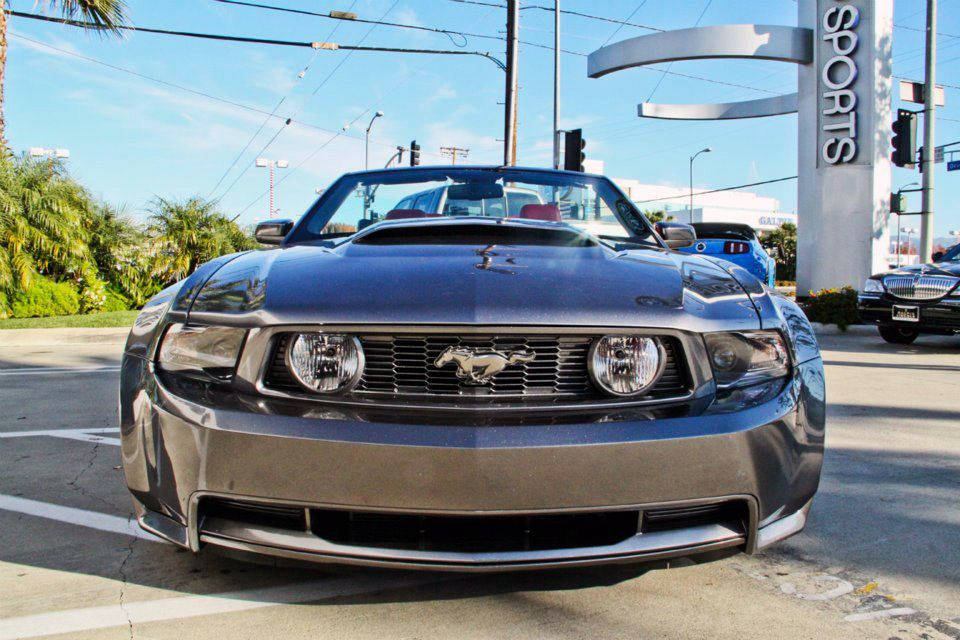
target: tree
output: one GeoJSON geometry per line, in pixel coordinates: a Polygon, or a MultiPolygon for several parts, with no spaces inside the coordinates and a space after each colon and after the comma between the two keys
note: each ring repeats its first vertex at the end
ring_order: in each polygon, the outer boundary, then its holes
{"type": "Polygon", "coordinates": [[[219,212],[216,201],[206,200],[197,195],[183,200],[168,200],[158,196],[153,202],[148,231],[155,242],[154,250],[155,266],[153,273],[160,278],[163,284],[173,283],[189,275],[201,264],[224,254],[255,248],[257,243],[235,223],[219,212]]]}
{"type": "Polygon", "coordinates": [[[17,157],[0,157],[0,289],[14,290],[27,288],[35,274],[49,275],[56,279],[70,278],[79,281],[95,277],[96,270],[91,261],[87,243],[89,231],[89,214],[93,206],[92,199],[85,189],[68,177],[59,162],[39,161],[23,155],[17,157]]]}
{"type": "Polygon", "coordinates": [[[645,217],[652,223],[674,221],[674,216],[666,214],[665,210],[644,210],[645,217]]]}
{"type": "MultiPolygon", "coordinates": [[[[59,10],[63,17],[71,19],[78,18],[93,25],[90,28],[100,32],[120,35],[120,27],[126,25],[126,6],[124,0],[47,0],[47,4],[59,10]]],[[[5,71],[7,48],[7,16],[4,11],[0,11],[0,139],[5,147],[4,87],[5,81],[5,71]]]]}
{"type": "Polygon", "coordinates": [[[797,241],[797,226],[791,223],[785,223],[768,234],[760,241],[765,248],[773,250],[777,265],[776,280],[781,281],[796,281],[797,241]]]}

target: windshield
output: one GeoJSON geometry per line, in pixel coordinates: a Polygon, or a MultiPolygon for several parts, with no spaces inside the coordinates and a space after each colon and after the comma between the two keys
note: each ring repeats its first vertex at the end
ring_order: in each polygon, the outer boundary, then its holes
{"type": "Polygon", "coordinates": [[[659,246],[646,220],[609,181],[603,178],[534,170],[461,168],[398,170],[343,175],[310,209],[290,237],[289,243],[342,237],[384,221],[407,219],[466,218],[522,219],[576,227],[596,237],[659,246]]]}
{"type": "Polygon", "coordinates": [[[960,244],[958,244],[953,247],[942,257],[941,261],[960,261],[960,244]]]}

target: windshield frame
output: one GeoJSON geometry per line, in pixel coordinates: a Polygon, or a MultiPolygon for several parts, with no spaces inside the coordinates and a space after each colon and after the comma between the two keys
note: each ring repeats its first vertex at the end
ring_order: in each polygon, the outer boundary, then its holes
{"type": "MultiPolygon", "coordinates": [[[[334,241],[347,242],[355,233],[322,234],[309,231],[322,221],[321,229],[332,219],[341,203],[362,182],[380,182],[386,184],[415,184],[419,180],[428,181],[440,178],[449,179],[469,174],[490,173],[505,176],[513,175],[516,181],[547,184],[554,180],[561,184],[570,181],[592,186],[599,196],[608,203],[613,214],[628,235],[617,240],[628,243],[637,242],[637,246],[654,245],[659,248],[667,248],[653,226],[613,181],[603,176],[545,169],[486,166],[463,167],[452,166],[397,168],[345,173],[326,189],[295,225],[282,244],[284,246],[334,241]]],[[[601,241],[608,244],[615,239],[600,237],[601,241]]]]}
{"type": "Polygon", "coordinates": [[[947,250],[938,262],[951,262],[960,260],[960,243],[947,250]]]}

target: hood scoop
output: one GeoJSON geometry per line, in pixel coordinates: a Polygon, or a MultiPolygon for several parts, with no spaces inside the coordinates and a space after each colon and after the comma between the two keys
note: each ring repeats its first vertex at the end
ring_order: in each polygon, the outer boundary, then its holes
{"type": "Polygon", "coordinates": [[[369,231],[355,238],[351,243],[358,245],[484,245],[594,247],[598,244],[589,236],[571,227],[559,226],[555,227],[524,223],[480,222],[457,223],[439,222],[421,222],[371,227],[369,231]]]}

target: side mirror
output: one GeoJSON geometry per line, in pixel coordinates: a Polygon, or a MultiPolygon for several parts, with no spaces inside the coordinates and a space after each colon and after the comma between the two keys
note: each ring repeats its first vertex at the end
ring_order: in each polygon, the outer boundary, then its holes
{"type": "Polygon", "coordinates": [[[293,220],[283,219],[271,220],[258,223],[255,230],[255,238],[259,243],[267,245],[279,245],[293,228],[294,224],[293,220]]]}
{"type": "Polygon", "coordinates": [[[672,222],[660,222],[655,224],[656,231],[671,249],[677,249],[692,246],[695,244],[697,238],[695,229],[691,225],[672,222]]]}
{"type": "Polygon", "coordinates": [[[932,254],[932,262],[937,262],[941,261],[944,255],[945,255],[943,251],[938,251],[932,254]]]}

